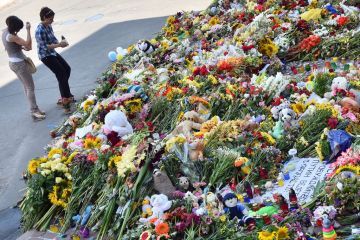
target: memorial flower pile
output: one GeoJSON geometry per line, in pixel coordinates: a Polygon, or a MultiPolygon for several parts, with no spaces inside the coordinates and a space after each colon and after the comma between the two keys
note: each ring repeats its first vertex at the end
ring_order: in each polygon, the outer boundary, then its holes
{"type": "Polygon", "coordinates": [[[140,41],[118,52],[117,58],[103,74],[98,87],[78,104],[69,118],[51,133],[53,140],[47,148],[45,156],[30,160],[26,174],[27,192],[21,203],[23,229],[58,229],[59,235],[71,229],[73,239],[94,236],[98,239],[330,239],[359,235],[359,169],[360,129],[359,40],[359,5],[354,1],[331,1],[231,0],[220,0],[212,3],[206,10],[199,12],[181,12],[169,17],[158,35],[153,39],[140,41]]]}

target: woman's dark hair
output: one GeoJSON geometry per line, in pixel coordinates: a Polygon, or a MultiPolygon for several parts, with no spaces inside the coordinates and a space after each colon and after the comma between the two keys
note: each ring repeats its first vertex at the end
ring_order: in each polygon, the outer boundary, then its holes
{"type": "Polygon", "coordinates": [[[49,18],[54,16],[55,14],[53,10],[47,7],[43,7],[42,9],[41,7],[40,13],[40,17],[41,21],[45,20],[45,18],[49,18]]]}
{"type": "Polygon", "coordinates": [[[11,34],[15,34],[21,30],[23,28],[24,24],[22,20],[15,16],[9,16],[5,21],[8,28],[9,33],[11,34]]]}

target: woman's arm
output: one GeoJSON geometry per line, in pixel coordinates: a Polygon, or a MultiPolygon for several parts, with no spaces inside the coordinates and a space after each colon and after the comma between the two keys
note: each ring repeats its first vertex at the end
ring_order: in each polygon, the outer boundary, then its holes
{"type": "Polygon", "coordinates": [[[19,45],[23,46],[25,50],[31,50],[32,48],[32,42],[30,30],[31,26],[29,22],[27,22],[26,25],[27,35],[27,39],[25,40],[20,37],[19,36],[10,34],[9,40],[18,44],[19,45]]]}

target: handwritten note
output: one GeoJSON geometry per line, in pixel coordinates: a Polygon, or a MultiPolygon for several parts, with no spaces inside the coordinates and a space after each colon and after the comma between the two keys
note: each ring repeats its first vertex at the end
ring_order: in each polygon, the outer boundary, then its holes
{"type": "Polygon", "coordinates": [[[293,164],[296,168],[292,171],[290,171],[290,179],[284,181],[284,185],[281,187],[278,186],[271,190],[266,192],[262,197],[265,198],[272,198],[273,193],[278,193],[283,195],[287,200],[288,198],[290,188],[294,189],[300,204],[303,204],[308,202],[312,199],[315,188],[318,182],[324,180],[327,174],[331,171],[328,164],[327,165],[316,158],[296,158],[288,162],[284,167],[286,169],[289,165],[293,164]]]}

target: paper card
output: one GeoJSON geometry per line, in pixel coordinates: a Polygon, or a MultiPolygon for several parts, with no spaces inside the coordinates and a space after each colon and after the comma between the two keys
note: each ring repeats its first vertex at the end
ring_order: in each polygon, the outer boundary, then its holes
{"type": "Polygon", "coordinates": [[[322,162],[316,158],[295,158],[288,162],[284,167],[286,170],[288,166],[292,164],[295,166],[294,170],[289,172],[290,176],[290,179],[284,181],[284,185],[281,187],[277,186],[270,191],[268,191],[263,195],[263,199],[267,198],[271,199],[273,194],[276,193],[282,194],[288,201],[290,187],[294,189],[298,199],[298,203],[303,204],[307,203],[313,198],[313,194],[316,186],[319,182],[324,180],[327,174],[331,172],[330,166],[322,162]]]}
{"type": "Polygon", "coordinates": [[[92,131],[92,124],[86,126],[85,127],[79,128],[76,129],[75,134],[75,139],[81,139],[87,135],[85,134],[87,134],[92,131]]]}

